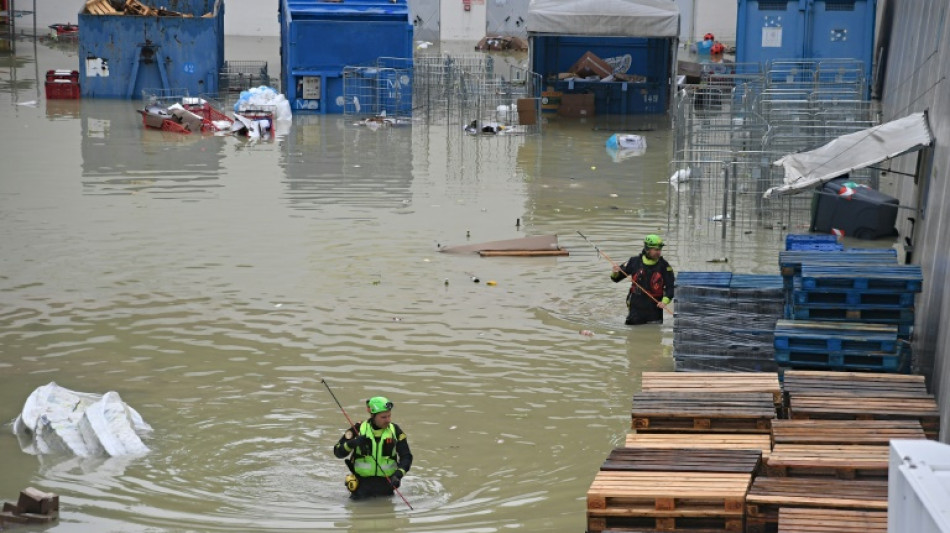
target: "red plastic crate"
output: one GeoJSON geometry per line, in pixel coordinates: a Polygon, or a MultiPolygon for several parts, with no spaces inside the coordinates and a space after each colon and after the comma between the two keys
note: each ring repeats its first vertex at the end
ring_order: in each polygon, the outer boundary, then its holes
{"type": "Polygon", "coordinates": [[[55,69],[57,70],[48,70],[46,74],[46,81],[52,81],[58,79],[67,79],[78,82],[79,78],[79,71],[73,70],[55,69]]]}
{"type": "Polygon", "coordinates": [[[76,99],[80,98],[80,86],[78,82],[70,79],[55,79],[45,81],[45,90],[47,99],[76,99]]]}

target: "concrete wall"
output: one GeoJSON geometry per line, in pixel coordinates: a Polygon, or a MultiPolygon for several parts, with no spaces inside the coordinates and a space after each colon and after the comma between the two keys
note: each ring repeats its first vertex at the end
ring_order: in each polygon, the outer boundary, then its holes
{"type": "MultiPolygon", "coordinates": [[[[950,263],[950,194],[950,84],[950,19],[950,4],[945,0],[882,0],[879,4],[882,14],[882,34],[889,36],[881,99],[884,120],[896,119],[917,111],[927,111],[935,140],[932,169],[916,185],[911,177],[894,177],[895,189],[892,193],[904,205],[922,208],[913,227],[907,219],[913,213],[902,213],[899,222],[899,247],[909,237],[914,247],[913,263],[921,265],[924,277],[923,292],[918,295],[913,343],[921,371],[926,376],[941,408],[941,441],[950,442],[950,326],[950,289],[947,285],[950,263]]],[[[894,160],[893,169],[914,174],[917,157],[909,155],[894,160]]]]}
{"type": "Polygon", "coordinates": [[[463,0],[440,0],[441,18],[441,41],[472,41],[472,48],[474,52],[474,45],[486,34],[486,4],[493,0],[482,0],[477,5],[473,0],[469,11],[464,11],[463,0]]]}

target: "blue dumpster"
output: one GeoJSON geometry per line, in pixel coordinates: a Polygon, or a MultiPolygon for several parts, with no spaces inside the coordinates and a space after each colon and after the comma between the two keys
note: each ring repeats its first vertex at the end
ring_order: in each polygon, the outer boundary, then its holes
{"type": "Polygon", "coordinates": [[[140,4],[150,8],[149,14],[94,14],[83,11],[79,15],[79,67],[82,97],[113,98],[141,98],[144,92],[158,91],[163,94],[184,92],[189,95],[216,94],[218,90],[218,74],[224,63],[224,0],[159,0],[142,0],[140,4]]]}
{"type": "Polygon", "coordinates": [[[413,50],[413,29],[409,19],[408,0],[347,0],[343,2],[329,2],[317,0],[281,0],[279,12],[281,29],[281,59],[283,90],[295,113],[343,113],[345,108],[344,95],[344,68],[375,65],[380,58],[398,58],[411,59],[413,50]]]}
{"type": "Polygon", "coordinates": [[[816,59],[852,59],[863,62],[863,81],[867,87],[871,83],[874,43],[874,32],[877,0],[739,0],[737,22],[737,46],[736,59],[738,63],[762,63],[779,60],[816,59]]]}
{"type": "MultiPolygon", "coordinates": [[[[644,114],[665,113],[669,107],[679,30],[680,12],[674,3],[662,0],[532,0],[529,6],[527,26],[529,44],[530,70],[540,75],[545,89],[554,93],[562,93],[559,113],[565,109],[565,102],[573,101],[566,116],[575,116],[578,102],[585,107],[592,97],[594,114],[644,114]]],[[[581,115],[587,114],[586,106],[581,115]]]]}
{"type": "Polygon", "coordinates": [[[668,108],[668,96],[670,89],[671,46],[670,39],[619,37],[542,36],[530,36],[532,70],[540,75],[545,88],[567,94],[593,93],[596,114],[652,114],[665,113],[668,108]],[[567,72],[574,63],[589,51],[623,73],[636,77],[636,81],[603,82],[599,80],[587,81],[575,78],[565,80],[559,79],[559,74],[567,72]]]}

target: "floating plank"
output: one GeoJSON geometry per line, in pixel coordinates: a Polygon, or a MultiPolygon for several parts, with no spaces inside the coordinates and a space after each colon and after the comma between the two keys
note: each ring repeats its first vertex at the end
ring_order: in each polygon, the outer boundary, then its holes
{"type": "Polygon", "coordinates": [[[683,529],[716,528],[738,532],[742,530],[745,495],[752,478],[751,474],[691,472],[654,472],[600,471],[595,477],[587,494],[588,532],[620,527],[643,527],[675,531],[683,529]]]}
{"type": "Polygon", "coordinates": [[[724,472],[754,474],[759,467],[762,453],[756,450],[713,449],[691,448],[676,449],[662,448],[624,448],[613,449],[599,470],[604,471],[665,471],[688,472],[724,472]]]}
{"type": "Polygon", "coordinates": [[[846,444],[887,445],[891,439],[924,439],[925,435],[919,421],[915,420],[772,420],[772,440],[774,445],[787,444],[846,444]]]}
{"type": "Polygon", "coordinates": [[[569,256],[569,251],[562,249],[558,249],[556,250],[479,250],[478,253],[481,257],[491,257],[514,256],[529,257],[552,256],[569,256]]]}
{"type": "Polygon", "coordinates": [[[772,394],[774,403],[781,404],[783,400],[782,390],[777,373],[761,372],[641,372],[641,391],[657,392],[661,391],[674,392],[703,393],[733,393],[762,392],[772,394]]]}
{"type": "Polygon", "coordinates": [[[771,451],[770,439],[768,435],[760,434],[672,433],[631,433],[626,436],[625,448],[640,448],[691,449],[695,448],[708,449],[743,450],[753,450],[761,452],[762,460],[766,461],[771,451]]]}
{"type": "Polygon", "coordinates": [[[836,477],[842,479],[888,479],[889,445],[819,444],[777,444],[773,449],[766,465],[767,476],[778,477],[836,477]]]}
{"type": "Polygon", "coordinates": [[[852,510],[781,507],[779,511],[777,529],[778,533],[887,533],[887,511],[860,511],[852,510]]]}
{"type": "Polygon", "coordinates": [[[700,393],[659,391],[655,392],[644,391],[634,394],[633,400],[632,421],[633,429],[642,432],[681,432],[686,431],[709,432],[770,433],[770,421],[777,416],[772,394],[768,393],[700,393]]]}
{"type": "Polygon", "coordinates": [[[762,533],[776,530],[780,508],[788,507],[877,511],[886,511],[888,503],[887,482],[883,480],[845,480],[824,478],[756,477],[746,497],[746,533],[762,533]]]}

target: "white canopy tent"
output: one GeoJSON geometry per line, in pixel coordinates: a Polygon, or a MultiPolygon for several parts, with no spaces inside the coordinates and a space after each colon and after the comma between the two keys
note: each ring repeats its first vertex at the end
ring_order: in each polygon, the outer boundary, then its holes
{"type": "Polygon", "coordinates": [[[612,36],[654,38],[678,38],[680,14],[677,6],[668,0],[531,0],[526,21],[527,32],[534,33],[568,35],[612,36]]]}
{"type": "Polygon", "coordinates": [[[842,136],[814,150],[795,154],[789,154],[774,162],[774,166],[783,166],[785,170],[784,185],[768,189],[763,196],[769,198],[782,195],[795,194],[820,185],[837,177],[857,169],[865,168],[885,160],[922,149],[932,144],[933,139],[925,113],[916,113],[906,117],[857,132],[842,136]]]}

